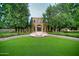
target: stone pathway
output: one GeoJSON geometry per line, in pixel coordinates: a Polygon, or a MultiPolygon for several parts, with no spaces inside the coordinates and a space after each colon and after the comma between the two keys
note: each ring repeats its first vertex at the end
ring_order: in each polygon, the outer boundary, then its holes
{"type": "Polygon", "coordinates": [[[71,37],[67,36],[63,36],[59,35],[48,34],[48,36],[58,37],[59,38],[63,38],[72,40],[76,40],[79,41],[79,38],[71,37]]]}
{"type": "Polygon", "coordinates": [[[48,33],[44,32],[34,32],[30,34],[30,36],[37,37],[41,37],[48,36],[48,33]]]}
{"type": "Polygon", "coordinates": [[[13,36],[4,38],[0,38],[0,41],[3,41],[13,39],[21,37],[26,37],[30,35],[19,35],[17,36],[13,36]]]}
{"type": "Polygon", "coordinates": [[[0,41],[3,41],[12,39],[21,37],[25,37],[29,36],[38,37],[50,36],[55,37],[68,39],[72,40],[76,40],[79,41],[79,38],[71,37],[67,36],[63,36],[59,35],[48,34],[45,32],[33,32],[33,33],[26,35],[21,35],[9,37],[4,38],[0,38],[0,41]]]}

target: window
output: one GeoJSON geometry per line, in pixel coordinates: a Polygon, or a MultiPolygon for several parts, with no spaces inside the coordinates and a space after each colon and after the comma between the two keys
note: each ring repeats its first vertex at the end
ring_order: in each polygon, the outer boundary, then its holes
{"type": "Polygon", "coordinates": [[[35,19],[33,22],[35,23],[35,19]]]}

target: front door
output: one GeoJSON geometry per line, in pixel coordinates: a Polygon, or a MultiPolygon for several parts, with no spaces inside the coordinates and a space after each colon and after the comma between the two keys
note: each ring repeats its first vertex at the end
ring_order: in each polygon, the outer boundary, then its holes
{"type": "Polygon", "coordinates": [[[41,28],[41,26],[37,26],[37,31],[42,31],[41,28]]]}

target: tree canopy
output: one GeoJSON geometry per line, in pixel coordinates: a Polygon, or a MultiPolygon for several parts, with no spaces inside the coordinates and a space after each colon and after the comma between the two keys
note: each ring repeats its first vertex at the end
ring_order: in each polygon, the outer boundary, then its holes
{"type": "MultiPolygon", "coordinates": [[[[78,18],[79,12],[79,4],[73,3],[63,3],[65,4],[62,3],[60,4],[56,4],[52,6],[53,5],[48,6],[48,8],[47,8],[45,13],[43,14],[43,18],[46,20],[48,20],[48,27],[51,29],[51,27],[54,31],[56,31],[54,30],[59,31],[63,28],[75,29],[79,28],[79,16],[78,18]]],[[[51,31],[52,31],[52,30],[48,30],[51,31]]]]}
{"type": "Polygon", "coordinates": [[[29,14],[28,4],[20,3],[22,4],[18,3],[13,3],[15,4],[9,3],[10,4],[4,3],[6,4],[1,4],[1,9],[3,9],[4,13],[2,17],[3,17],[4,22],[5,26],[5,28],[15,28],[17,32],[18,31],[19,31],[20,28],[21,30],[28,27],[29,23],[29,21],[28,23],[30,12],[29,14]]]}

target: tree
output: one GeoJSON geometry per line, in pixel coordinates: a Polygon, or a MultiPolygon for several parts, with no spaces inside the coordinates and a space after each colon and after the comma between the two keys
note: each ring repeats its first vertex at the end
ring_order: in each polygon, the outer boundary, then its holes
{"type": "Polygon", "coordinates": [[[23,4],[25,3],[19,4],[20,3],[15,4],[9,3],[11,4],[4,4],[3,6],[5,13],[5,17],[4,17],[6,25],[7,25],[7,28],[15,28],[15,29],[17,32],[22,31],[20,32],[24,31],[25,28],[28,28],[28,22],[30,13],[29,15],[29,13],[28,4],[23,4]]]}
{"type": "Polygon", "coordinates": [[[3,18],[4,14],[3,7],[2,8],[3,3],[0,3],[0,28],[3,28],[4,27],[4,23],[3,18]]]}
{"type": "Polygon", "coordinates": [[[74,28],[76,23],[75,23],[72,13],[73,8],[73,4],[71,4],[65,3],[67,4],[56,4],[53,6],[51,6],[51,5],[47,8],[46,13],[45,12],[43,16],[45,20],[46,18],[48,21],[48,23],[49,27],[53,29],[53,31],[59,31],[63,28],[67,28],[72,29],[74,28]]]}
{"type": "Polygon", "coordinates": [[[72,9],[72,14],[74,19],[76,23],[76,29],[78,29],[79,27],[79,16],[78,18],[79,14],[79,3],[74,3],[72,9]]]}
{"type": "Polygon", "coordinates": [[[21,30],[21,31],[25,28],[27,28],[29,24],[28,23],[29,17],[29,13],[28,4],[14,4],[13,7],[13,15],[12,15],[14,18],[15,19],[13,23],[14,23],[14,27],[18,29],[18,32],[20,28],[21,30]],[[16,20],[17,20],[17,21],[16,22],[16,20]]]}

